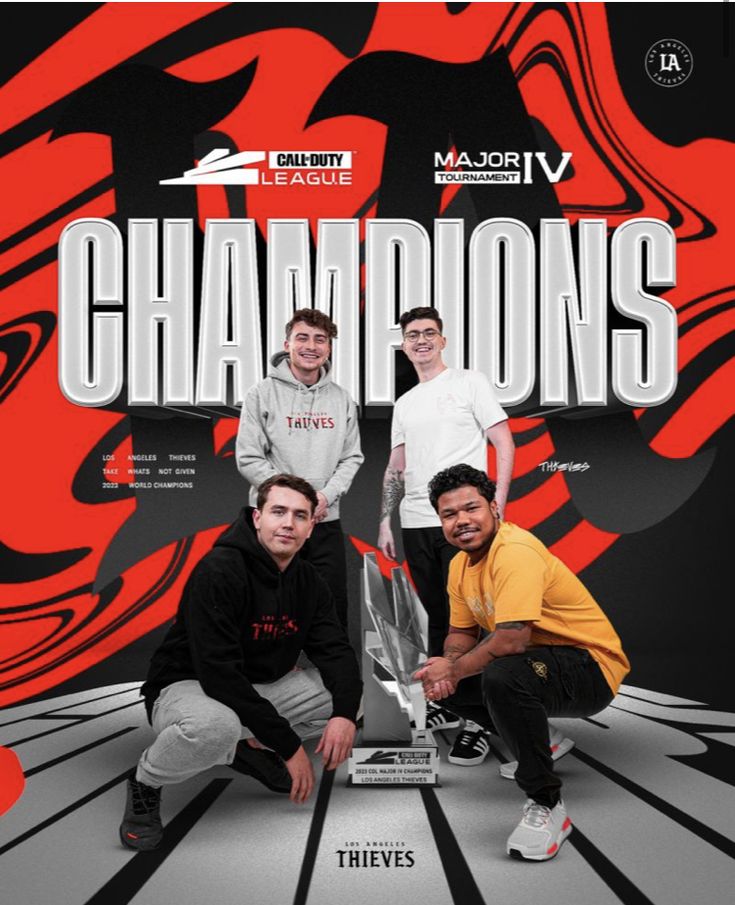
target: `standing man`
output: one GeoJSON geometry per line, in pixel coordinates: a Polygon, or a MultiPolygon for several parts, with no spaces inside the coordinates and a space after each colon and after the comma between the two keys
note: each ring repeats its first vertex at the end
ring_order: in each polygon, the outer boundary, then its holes
{"type": "Polygon", "coordinates": [[[441,657],[431,657],[414,676],[422,681],[427,699],[434,701],[446,698],[467,678],[480,675],[483,699],[497,730],[516,758],[515,780],[527,797],[522,819],[508,839],[506,849],[513,857],[536,861],[552,859],[572,830],[561,796],[561,782],[554,772],[548,727],[548,716],[589,717],[608,706],[630,668],[618,637],[607,618],[578,577],[529,532],[500,519],[494,486],[484,472],[463,464],[442,471],[432,479],[429,490],[431,502],[438,514],[446,540],[461,551],[452,561],[449,574],[450,624],[441,657]],[[490,634],[480,639],[482,629],[490,634]]]}
{"type": "Polygon", "coordinates": [[[362,689],[356,657],[335,615],[330,591],[311,565],[295,555],[311,534],[319,501],[313,487],[298,477],[281,473],[260,485],[252,520],[248,508],[217,540],[212,550],[196,565],[184,589],[176,619],[154,656],[142,691],[156,737],[128,779],[128,798],[119,836],[126,847],[140,851],[155,850],[164,835],[160,817],[161,787],[188,779],[217,764],[227,764],[298,803],[306,801],[314,788],[314,771],[301,739],[322,735],[315,752],[321,753],[325,769],[333,770],[348,757],[354,740],[356,715],[362,689]],[[293,668],[302,649],[317,667],[298,671],[293,668]]]}
{"type": "Polygon", "coordinates": [[[314,566],[330,587],[341,624],[347,626],[346,560],[344,539],[339,518],[339,500],[348,490],[364,458],[361,451],[356,405],[347,392],[330,379],[331,340],[337,337],[337,327],[326,315],[315,309],[299,309],[285,327],[284,351],[273,356],[269,376],[249,391],[243,404],[236,446],[237,465],[240,472],[251,484],[251,506],[255,500],[255,488],[274,474],[282,472],[300,475],[316,489],[318,501],[313,534],[300,553],[314,566]]]}
{"type": "MultiPolygon", "coordinates": [[[[508,496],[514,460],[514,442],[505,413],[496,400],[488,379],[481,372],[448,368],[441,357],[447,341],[442,335],[443,323],[436,308],[420,307],[404,313],[399,320],[403,335],[403,350],[415,368],[419,383],[397,400],[393,413],[391,452],[384,478],[378,545],[383,554],[392,559],[396,556],[391,524],[391,514],[399,502],[404,550],[412,578],[429,619],[429,654],[440,655],[448,624],[448,600],[446,592],[449,564],[457,550],[443,536],[440,520],[429,502],[428,483],[439,470],[466,461],[486,472],[488,441],[496,450],[497,503],[502,513],[508,496]]],[[[449,728],[460,724],[456,718],[429,721],[431,728],[449,728]]]]}

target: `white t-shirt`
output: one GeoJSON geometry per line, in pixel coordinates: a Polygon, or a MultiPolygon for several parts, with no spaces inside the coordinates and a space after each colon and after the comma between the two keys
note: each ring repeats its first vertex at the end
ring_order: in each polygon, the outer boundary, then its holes
{"type": "Polygon", "coordinates": [[[405,443],[406,466],[405,475],[405,495],[400,507],[401,526],[405,528],[436,527],[441,522],[429,501],[427,484],[436,473],[454,465],[465,463],[483,471],[487,471],[487,443],[484,433],[487,428],[508,419],[496,399],[488,379],[481,372],[448,368],[427,382],[419,383],[396,401],[393,414],[391,448],[405,443]]]}

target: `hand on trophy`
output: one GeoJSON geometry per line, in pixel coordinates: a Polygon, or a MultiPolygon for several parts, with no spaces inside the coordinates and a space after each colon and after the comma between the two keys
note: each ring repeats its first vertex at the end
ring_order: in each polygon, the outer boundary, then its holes
{"type": "Polygon", "coordinates": [[[430,657],[420,669],[415,672],[413,677],[422,682],[425,697],[429,700],[440,700],[454,693],[459,680],[454,662],[444,657],[430,657]]]}
{"type": "Polygon", "coordinates": [[[425,689],[425,696],[427,700],[433,701],[437,701],[450,696],[456,691],[456,686],[445,680],[441,682],[436,683],[428,690],[425,689]]]}

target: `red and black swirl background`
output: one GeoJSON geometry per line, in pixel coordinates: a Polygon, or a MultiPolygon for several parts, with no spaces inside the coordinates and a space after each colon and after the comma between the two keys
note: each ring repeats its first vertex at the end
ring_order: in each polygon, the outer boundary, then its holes
{"type": "MultiPolygon", "coordinates": [[[[653,216],[669,222],[677,234],[678,282],[665,296],[679,312],[679,387],[663,407],[631,413],[613,406],[583,418],[578,408],[544,419],[511,412],[518,453],[508,518],[534,531],[583,577],[614,621],[632,658],[635,684],[717,704],[726,703],[732,617],[729,559],[732,451],[734,287],[733,120],[721,97],[733,80],[726,4],[311,4],[116,4],[10,5],[25,28],[6,29],[0,61],[0,177],[4,195],[0,245],[0,705],[52,692],[144,677],[148,657],[173,614],[186,576],[242,502],[246,491],[233,462],[236,413],[127,409],[124,400],[104,410],[75,407],[62,396],[57,383],[57,241],[64,224],[84,216],[113,218],[124,231],[126,217],[192,216],[202,230],[206,217],[254,217],[265,236],[267,218],[403,216],[432,226],[433,216],[464,216],[468,229],[489,216],[515,216],[534,228],[541,216],[606,217],[611,229],[630,216],[653,216]],[[157,180],[175,175],[214,147],[356,151],[353,186],[338,189],[250,187],[160,188],[157,180]],[[571,174],[556,186],[437,190],[425,174],[450,135],[458,148],[498,149],[522,141],[530,149],[574,151],[571,174]],[[104,454],[122,463],[129,452],[197,451],[197,492],[102,491],[104,454]],[[662,89],[647,78],[642,64],[648,46],[666,36],[685,40],[695,59],[693,76],[677,89],[662,89]],[[589,461],[589,471],[566,477],[539,469],[546,459],[589,461]]],[[[350,583],[356,595],[359,553],[375,542],[380,477],[388,450],[387,419],[367,416],[362,422],[366,462],[344,504],[343,522],[354,538],[350,583]]],[[[401,390],[411,374],[399,366],[401,390]]]]}

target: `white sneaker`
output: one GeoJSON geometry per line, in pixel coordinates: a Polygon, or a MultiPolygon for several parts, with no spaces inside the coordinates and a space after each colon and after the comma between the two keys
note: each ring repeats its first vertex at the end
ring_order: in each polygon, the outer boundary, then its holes
{"type": "Polygon", "coordinates": [[[507,840],[506,850],[509,855],[517,859],[539,861],[548,860],[554,857],[567,837],[571,834],[572,826],[562,800],[552,809],[528,799],[524,807],[523,818],[507,840]]]}
{"type": "MultiPolygon", "coordinates": [[[[553,761],[557,761],[571,750],[575,746],[575,742],[571,738],[565,737],[561,730],[549,724],[550,738],[550,748],[553,761]]],[[[518,765],[518,761],[511,761],[500,765],[499,770],[501,777],[508,779],[514,779],[516,770],[518,765]]]]}

